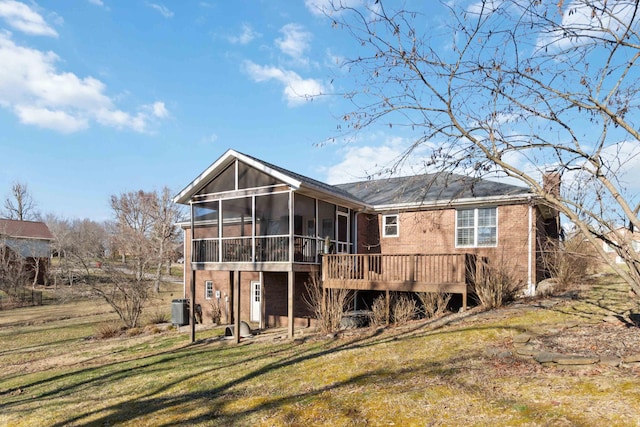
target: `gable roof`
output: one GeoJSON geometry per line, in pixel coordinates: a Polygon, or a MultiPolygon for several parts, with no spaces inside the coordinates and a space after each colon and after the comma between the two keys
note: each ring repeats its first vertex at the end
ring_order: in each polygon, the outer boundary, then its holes
{"type": "Polygon", "coordinates": [[[196,194],[229,165],[237,159],[258,170],[274,177],[296,190],[300,190],[304,193],[320,193],[329,199],[333,200],[337,200],[350,205],[363,205],[362,201],[356,198],[351,194],[339,188],[305,176],[296,173],[283,168],[231,149],[229,149],[222,156],[182,190],[179,194],[174,197],[174,203],[187,204],[192,197],[196,194]]]}
{"type": "Polygon", "coordinates": [[[523,201],[533,196],[527,188],[508,184],[444,172],[403,177],[398,177],[332,185],[307,177],[248,155],[229,149],[221,157],[189,184],[174,198],[174,202],[185,204],[228,166],[237,159],[263,172],[276,178],[300,193],[312,195],[322,195],[325,200],[339,202],[356,209],[397,209],[419,207],[439,206],[506,201],[523,201]]]}
{"type": "Polygon", "coordinates": [[[24,221],[5,219],[0,219],[0,236],[2,235],[14,238],[32,239],[53,240],[53,236],[45,223],[37,221],[24,221]]]}

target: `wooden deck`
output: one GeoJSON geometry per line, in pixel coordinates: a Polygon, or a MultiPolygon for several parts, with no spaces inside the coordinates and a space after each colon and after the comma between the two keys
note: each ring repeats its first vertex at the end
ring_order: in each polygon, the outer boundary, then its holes
{"type": "Polygon", "coordinates": [[[476,256],[472,254],[419,254],[397,255],[363,254],[331,254],[323,256],[322,265],[322,277],[324,289],[341,289],[416,292],[443,292],[461,294],[463,298],[463,306],[466,310],[468,290],[472,285],[476,267],[476,256]]]}

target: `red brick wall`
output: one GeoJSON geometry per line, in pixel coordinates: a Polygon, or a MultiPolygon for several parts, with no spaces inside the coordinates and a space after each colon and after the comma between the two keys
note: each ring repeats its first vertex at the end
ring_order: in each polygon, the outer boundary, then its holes
{"type": "MultiPolygon", "coordinates": [[[[288,325],[288,286],[287,273],[263,273],[265,285],[264,291],[266,307],[266,319],[268,327],[282,327],[288,325]]],[[[312,314],[306,304],[304,295],[306,294],[305,282],[308,280],[308,273],[295,273],[295,279],[296,297],[294,303],[294,310],[295,326],[300,326],[305,327],[310,326],[313,322],[311,318],[312,314]]]]}
{"type": "MultiPolygon", "coordinates": [[[[359,231],[369,229],[369,235],[358,234],[359,253],[406,254],[426,254],[471,253],[488,257],[492,264],[504,264],[526,283],[528,271],[528,205],[497,206],[498,228],[498,241],[496,247],[486,248],[455,248],[455,209],[447,209],[399,213],[399,237],[382,237],[382,214],[374,216],[368,215],[359,215],[358,219],[359,231]],[[372,224],[375,224],[375,231],[371,235],[372,224]]],[[[535,240],[533,249],[535,254],[535,240]]]]}

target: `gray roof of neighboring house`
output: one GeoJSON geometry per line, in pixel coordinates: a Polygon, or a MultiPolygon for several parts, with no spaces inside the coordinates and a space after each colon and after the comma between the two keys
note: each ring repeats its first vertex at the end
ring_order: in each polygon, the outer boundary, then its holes
{"type": "Polygon", "coordinates": [[[450,201],[459,199],[486,198],[506,196],[523,196],[529,194],[529,190],[526,188],[498,182],[448,173],[438,173],[404,177],[395,177],[384,179],[363,181],[336,185],[335,187],[348,192],[368,204],[375,206],[402,204],[427,204],[439,201],[450,201]]]}

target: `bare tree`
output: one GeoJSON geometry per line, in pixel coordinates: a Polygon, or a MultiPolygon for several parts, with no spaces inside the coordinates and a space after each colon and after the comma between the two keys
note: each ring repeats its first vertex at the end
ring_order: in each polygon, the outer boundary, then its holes
{"type": "Polygon", "coordinates": [[[53,250],[58,257],[59,261],[54,278],[57,284],[57,276],[62,276],[71,286],[78,275],[88,277],[91,273],[90,268],[105,257],[107,242],[107,237],[105,225],[88,219],[78,220],[80,219],[68,220],[60,218],[53,215],[47,215],[45,221],[54,237],[53,250]]]}
{"type": "Polygon", "coordinates": [[[119,196],[111,196],[111,206],[115,215],[115,234],[114,239],[121,253],[131,260],[129,266],[136,281],[142,281],[145,277],[145,272],[151,265],[155,259],[155,250],[152,238],[155,223],[154,215],[157,210],[157,195],[153,192],[141,191],[124,193],[119,196]]]}
{"type": "Polygon", "coordinates": [[[7,218],[21,221],[28,220],[35,220],[39,218],[35,203],[28,188],[27,184],[19,182],[13,182],[11,190],[11,195],[7,197],[4,202],[5,214],[7,218]]]}
{"type": "Polygon", "coordinates": [[[633,243],[635,234],[621,227],[640,229],[638,186],[627,174],[640,157],[640,66],[640,13],[638,1],[574,0],[569,1],[479,0],[474,3],[444,2],[435,8],[431,1],[411,3],[419,10],[406,10],[406,3],[376,1],[361,7],[348,7],[352,3],[335,1],[332,8],[324,10],[335,28],[348,32],[357,43],[358,53],[343,64],[358,89],[344,95],[354,106],[344,114],[344,132],[384,125],[412,141],[398,163],[420,154],[427,169],[446,168],[477,175],[496,174],[519,180],[550,207],[565,216],[606,261],[604,242],[626,261],[627,269],[610,260],[609,265],[640,295],[640,257],[633,243]],[[541,175],[551,167],[562,180],[562,191],[541,185],[541,175]]]}
{"type": "Polygon", "coordinates": [[[154,224],[152,230],[152,238],[155,245],[157,265],[154,281],[154,290],[156,293],[160,291],[160,282],[163,263],[167,263],[170,267],[171,262],[169,258],[172,248],[172,243],[178,238],[180,233],[176,224],[182,217],[182,212],[179,206],[173,203],[170,191],[166,186],[160,193],[155,193],[157,201],[153,215],[154,224]]]}
{"type": "Polygon", "coordinates": [[[17,253],[7,244],[7,241],[0,232],[0,290],[4,291],[9,297],[15,297],[19,291],[28,281],[24,257],[17,253]]]}

